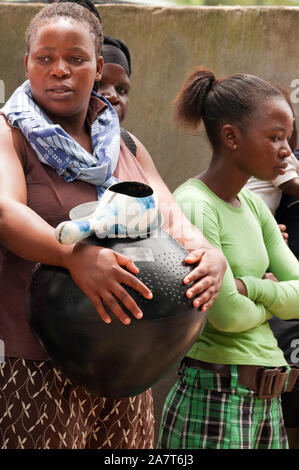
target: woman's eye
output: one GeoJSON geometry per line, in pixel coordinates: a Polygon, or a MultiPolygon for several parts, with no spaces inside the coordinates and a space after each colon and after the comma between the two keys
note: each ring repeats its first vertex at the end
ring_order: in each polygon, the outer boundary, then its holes
{"type": "Polygon", "coordinates": [[[43,63],[47,63],[50,62],[51,58],[48,56],[41,56],[37,58],[39,59],[38,60],[43,63]]]}
{"type": "Polygon", "coordinates": [[[118,87],[117,90],[117,92],[121,95],[128,95],[129,91],[126,89],[122,87],[118,87]]]}
{"type": "Polygon", "coordinates": [[[81,57],[72,57],[71,60],[73,63],[80,64],[84,62],[86,60],[81,57]]]}
{"type": "Polygon", "coordinates": [[[271,140],[274,142],[276,142],[280,141],[280,137],[278,136],[271,136],[271,140]]]}

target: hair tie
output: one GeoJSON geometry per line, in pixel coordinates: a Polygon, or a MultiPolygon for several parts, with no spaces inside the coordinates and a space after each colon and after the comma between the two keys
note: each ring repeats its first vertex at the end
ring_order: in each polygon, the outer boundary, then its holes
{"type": "Polygon", "coordinates": [[[207,96],[214,86],[218,83],[218,79],[213,75],[214,76],[209,76],[209,82],[206,88],[205,93],[205,98],[206,100],[207,96]]]}

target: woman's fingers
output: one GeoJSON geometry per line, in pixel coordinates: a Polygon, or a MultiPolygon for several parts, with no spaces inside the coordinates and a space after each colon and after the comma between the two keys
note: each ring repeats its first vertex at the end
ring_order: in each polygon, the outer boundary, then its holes
{"type": "Polygon", "coordinates": [[[214,292],[212,288],[211,292],[207,293],[207,295],[208,301],[207,301],[200,305],[200,310],[205,311],[209,310],[209,309],[213,304],[217,298],[218,294],[219,293],[214,292]]]}
{"type": "Polygon", "coordinates": [[[220,290],[225,269],[226,264],[223,256],[223,270],[217,269],[219,266],[219,250],[213,247],[212,249],[198,249],[193,251],[185,258],[185,262],[194,264],[198,262],[197,266],[184,278],[184,284],[194,283],[186,292],[187,297],[190,298],[197,297],[192,301],[195,307],[201,307],[202,310],[206,310],[211,307],[217,297],[220,290]]]}
{"type": "Polygon", "coordinates": [[[106,324],[110,324],[111,322],[111,318],[104,306],[102,301],[100,297],[89,295],[89,297],[91,301],[97,312],[101,318],[106,324]]]}
{"type": "MultiPolygon", "coordinates": [[[[131,317],[124,311],[123,306],[137,319],[141,319],[143,317],[143,313],[133,298],[122,285],[123,284],[132,288],[148,299],[152,299],[152,293],[143,283],[131,274],[123,270],[119,270],[118,275],[114,277],[113,282],[111,279],[109,283],[102,283],[101,289],[98,292],[98,297],[103,300],[104,304],[106,304],[109,309],[109,311],[123,323],[127,325],[131,324],[131,317]]],[[[102,310],[101,306],[98,312],[103,319],[102,310]]]]}
{"type": "MultiPolygon", "coordinates": [[[[119,283],[124,284],[127,286],[132,287],[135,291],[139,292],[142,296],[150,300],[153,296],[151,290],[135,276],[133,274],[129,273],[124,270],[121,270],[119,274],[119,283]]],[[[131,296],[129,296],[130,295],[126,293],[126,298],[131,296]]],[[[119,291],[117,291],[116,295],[117,295],[119,291]]]]}
{"type": "Polygon", "coordinates": [[[187,289],[187,295],[189,298],[196,294],[200,292],[216,281],[213,276],[209,276],[209,279],[203,279],[209,275],[209,267],[207,263],[204,263],[204,259],[205,251],[203,250],[195,250],[196,252],[200,251],[200,253],[194,253],[194,257],[192,258],[189,256],[184,260],[191,263],[198,262],[197,266],[184,278],[184,283],[187,284],[201,280],[196,286],[192,286],[192,289],[187,289]],[[190,261],[195,260],[197,261],[190,261]]]}
{"type": "Polygon", "coordinates": [[[134,274],[138,274],[139,273],[139,269],[135,264],[132,259],[120,253],[116,252],[114,252],[114,256],[115,256],[117,261],[120,266],[124,267],[134,274]]]}
{"type": "Polygon", "coordinates": [[[112,314],[125,325],[130,325],[131,321],[130,317],[124,312],[116,298],[110,293],[106,293],[104,302],[107,306],[112,314]]]}
{"type": "Polygon", "coordinates": [[[105,304],[107,305],[112,314],[116,316],[120,321],[126,325],[129,325],[131,322],[131,318],[123,309],[124,306],[136,319],[140,319],[143,317],[143,313],[134,300],[121,285],[120,288],[115,289],[114,295],[110,292],[106,292],[104,299],[105,304]]]}
{"type": "MultiPolygon", "coordinates": [[[[204,255],[205,255],[206,251],[205,249],[197,249],[195,250],[194,250],[185,257],[184,261],[188,264],[192,264],[199,263],[204,255]]],[[[195,276],[197,276],[198,275],[196,269],[198,268],[196,268],[190,272],[191,273],[187,275],[184,280],[184,283],[187,284],[199,278],[195,276]]]]}
{"type": "Polygon", "coordinates": [[[209,303],[210,306],[210,298],[216,294],[216,290],[215,286],[213,282],[213,278],[209,276],[205,276],[204,278],[192,285],[192,287],[187,290],[186,294],[189,299],[193,298],[193,305],[196,307],[200,307],[200,305],[204,311],[203,305],[209,303]]]}
{"type": "Polygon", "coordinates": [[[143,316],[142,312],[135,301],[123,286],[128,286],[132,288],[149,300],[153,297],[149,288],[136,277],[139,271],[138,267],[134,263],[131,259],[110,249],[104,248],[97,248],[82,244],[76,248],[69,264],[69,270],[74,280],[77,284],[90,299],[98,313],[105,323],[111,323],[111,315],[115,316],[125,324],[129,324],[131,320],[127,313],[123,310],[122,304],[135,318],[139,319],[143,316]],[[109,314],[105,308],[106,304],[109,309],[109,314]]]}
{"type": "MultiPolygon", "coordinates": [[[[109,311],[123,323],[128,326],[131,322],[131,317],[124,311],[123,306],[137,319],[141,319],[143,317],[143,313],[133,298],[129,294],[124,287],[122,287],[118,282],[114,282],[109,284],[105,289],[104,285],[97,298],[94,298],[93,303],[97,311],[103,320],[107,323],[111,323],[111,318],[104,306],[107,305],[109,311]]],[[[134,288],[135,286],[135,290],[139,289],[140,293],[144,292],[146,293],[145,297],[152,298],[152,295],[148,288],[143,289],[145,286],[140,281],[136,282],[124,276],[124,282],[134,288]]]]}
{"type": "Polygon", "coordinates": [[[283,224],[278,224],[279,228],[281,232],[285,242],[287,243],[285,244],[288,244],[288,240],[289,236],[287,232],[286,231],[287,227],[283,224]]]}

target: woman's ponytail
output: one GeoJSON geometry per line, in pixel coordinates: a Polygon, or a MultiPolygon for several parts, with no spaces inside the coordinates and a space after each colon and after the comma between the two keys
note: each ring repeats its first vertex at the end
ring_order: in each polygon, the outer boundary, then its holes
{"type": "Polygon", "coordinates": [[[214,74],[210,69],[200,66],[202,67],[196,67],[187,77],[180,89],[174,101],[175,109],[175,119],[184,126],[189,127],[193,129],[197,127],[202,118],[204,102],[208,93],[215,84],[217,80],[214,74]]]}

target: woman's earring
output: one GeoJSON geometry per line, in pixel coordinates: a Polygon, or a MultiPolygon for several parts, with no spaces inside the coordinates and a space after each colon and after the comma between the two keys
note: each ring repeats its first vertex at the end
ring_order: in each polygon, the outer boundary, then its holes
{"type": "Polygon", "coordinates": [[[237,148],[237,144],[234,144],[232,148],[234,150],[238,149],[237,148]]]}

